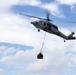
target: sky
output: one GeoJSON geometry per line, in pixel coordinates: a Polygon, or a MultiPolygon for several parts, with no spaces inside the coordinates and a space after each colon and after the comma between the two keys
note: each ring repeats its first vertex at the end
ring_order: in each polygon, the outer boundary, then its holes
{"type": "MultiPolygon", "coordinates": [[[[59,30],[68,36],[71,32],[72,31],[76,32],[76,24],[74,23],[68,23],[71,22],[75,22],[76,18],[76,0],[6,0],[0,0],[0,75],[76,75],[76,40],[68,41],[67,41],[64,43],[63,39],[59,37],[48,33],[46,34],[45,43],[43,49],[43,51],[44,59],[41,60],[37,59],[37,55],[40,51],[44,36],[45,32],[41,30],[39,33],[37,30],[30,22],[37,20],[35,19],[26,17],[19,14],[20,13],[24,13],[35,16],[42,17],[46,18],[46,14],[45,10],[47,10],[50,14],[50,19],[52,19],[54,24],[58,26],[59,30]]],[[[74,35],[75,37],[76,35],[76,34],[74,35]]]]}

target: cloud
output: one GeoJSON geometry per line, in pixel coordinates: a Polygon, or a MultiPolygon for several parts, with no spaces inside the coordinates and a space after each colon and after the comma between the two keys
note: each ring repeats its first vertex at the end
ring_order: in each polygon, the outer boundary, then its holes
{"type": "Polygon", "coordinates": [[[34,39],[38,37],[38,34],[36,37],[36,33],[33,31],[35,31],[34,26],[30,24],[31,20],[25,19],[27,18],[23,19],[24,18],[18,15],[12,14],[9,13],[8,15],[8,13],[6,14],[1,15],[2,17],[0,19],[1,20],[0,23],[0,32],[1,36],[0,34],[0,39],[4,39],[2,40],[0,40],[2,42],[16,43],[18,43],[19,45],[19,41],[21,41],[20,45],[21,43],[22,45],[22,41],[24,45],[24,40],[28,46],[29,42],[30,44],[31,46],[33,42],[36,43],[34,42],[38,40],[34,39]],[[30,38],[30,37],[32,37],[32,41],[30,38]],[[28,39],[26,40],[24,39],[28,39]],[[28,40],[29,39],[29,41],[28,40]]]}
{"type": "Polygon", "coordinates": [[[23,6],[23,4],[26,5],[35,6],[40,8],[48,10],[52,15],[59,17],[64,17],[64,16],[60,8],[58,3],[57,2],[47,3],[43,3],[39,0],[30,0],[32,1],[28,0],[22,0],[24,1],[20,2],[23,6]]]}
{"type": "Polygon", "coordinates": [[[48,10],[52,15],[59,17],[64,17],[64,16],[60,8],[59,4],[55,1],[51,3],[42,3],[42,1],[40,0],[30,0],[32,1],[28,0],[22,0],[24,1],[20,2],[23,6],[23,4],[26,5],[35,6],[40,8],[48,10]]]}
{"type": "Polygon", "coordinates": [[[75,13],[76,9],[75,10],[76,4],[76,0],[66,0],[68,1],[64,0],[55,0],[61,5],[66,5],[70,6],[71,12],[74,13],[75,13]]]}
{"type": "Polygon", "coordinates": [[[36,6],[38,6],[42,3],[41,2],[40,0],[30,0],[32,1],[28,0],[20,0],[19,3],[19,4],[24,5],[36,6]]]}
{"type": "Polygon", "coordinates": [[[76,0],[66,0],[68,1],[64,0],[55,0],[58,1],[60,4],[71,5],[69,6],[74,5],[76,4],[76,0]]]}
{"type": "Polygon", "coordinates": [[[60,8],[60,5],[58,3],[54,2],[50,3],[43,4],[39,7],[46,9],[47,10],[53,15],[57,17],[64,17],[64,16],[60,8]]]}
{"type": "Polygon", "coordinates": [[[26,5],[38,7],[44,9],[48,10],[52,15],[59,17],[64,17],[63,13],[60,8],[59,4],[55,1],[51,3],[42,3],[42,1],[40,0],[30,0],[32,1],[28,0],[12,0],[14,1],[6,0],[8,1],[4,0],[1,0],[0,3],[0,8],[1,12],[0,10],[1,13],[8,11],[6,12],[9,12],[9,10],[12,6],[17,5],[26,5]]]}
{"type": "Polygon", "coordinates": [[[76,5],[72,5],[74,6],[71,6],[71,12],[75,14],[76,14],[76,5]]]}
{"type": "Polygon", "coordinates": [[[13,1],[7,0],[8,1],[4,0],[0,0],[0,12],[4,11],[4,12],[8,10],[11,6],[17,4],[19,0],[11,0],[13,1]]]}
{"type": "Polygon", "coordinates": [[[0,57],[4,57],[8,55],[11,55],[17,52],[18,51],[13,48],[8,48],[4,46],[0,46],[0,57]]]}
{"type": "MultiPolygon", "coordinates": [[[[26,74],[31,75],[31,74],[35,75],[39,74],[37,75],[48,75],[46,74],[51,75],[49,74],[56,75],[62,75],[66,73],[66,71],[69,67],[70,66],[74,65],[75,63],[75,59],[76,59],[75,55],[74,55],[70,53],[71,54],[66,54],[66,52],[73,51],[71,52],[75,52],[76,46],[75,47],[76,43],[75,41],[67,41],[65,44],[62,39],[58,37],[47,33],[45,43],[45,45],[43,49],[44,58],[43,60],[39,60],[36,58],[38,53],[39,53],[41,45],[42,41],[42,38],[36,37],[34,36],[34,39],[38,40],[38,38],[41,42],[37,43],[39,42],[32,42],[32,44],[34,47],[34,49],[32,50],[24,51],[20,50],[14,55],[10,56],[6,56],[2,58],[0,63],[6,65],[12,69],[12,66],[15,70],[16,68],[16,74],[14,71],[14,75],[17,75],[23,73],[21,74],[26,74]],[[50,39],[50,43],[49,41],[50,39]],[[33,66],[33,70],[32,68],[33,66]],[[34,45],[35,44],[37,45],[34,45]]],[[[68,30],[62,28],[61,30],[65,33],[65,31],[67,35],[69,33],[68,30]]],[[[41,30],[41,33],[39,33],[40,37],[43,37],[43,33],[41,30]]],[[[28,43],[29,46],[31,44],[27,42],[29,41],[25,42],[28,39],[25,39],[24,44],[28,43]]],[[[19,43],[18,38],[17,40],[15,36],[16,41],[12,43],[19,43]]],[[[38,34],[37,33],[39,32],[34,32],[36,33],[35,35],[37,36],[38,34]]],[[[32,34],[32,30],[30,27],[31,33],[29,34],[32,34]]],[[[21,33],[22,34],[17,34],[17,36],[23,34],[21,33]]],[[[33,38],[30,38],[30,40],[33,40],[33,38]]],[[[22,27],[21,31],[23,29],[22,27]]],[[[22,44],[24,43],[22,42],[21,42],[22,44]]],[[[25,32],[27,31],[26,29],[25,32]]],[[[16,33],[12,34],[13,35],[16,33]]],[[[14,38],[9,38],[12,39],[14,38]]],[[[23,39],[22,37],[21,39],[23,39]]],[[[12,28],[13,30],[13,27],[12,28]]],[[[29,37],[28,38],[29,40],[29,37]]]]}
{"type": "Polygon", "coordinates": [[[19,73],[26,74],[31,75],[31,74],[35,75],[39,74],[40,75],[48,75],[46,74],[51,75],[49,74],[56,75],[61,75],[66,74],[66,70],[71,66],[75,64],[75,61],[74,61],[76,58],[76,56],[72,54],[65,54],[66,52],[71,50],[72,51],[74,50],[72,49],[76,49],[76,48],[74,48],[75,46],[76,43],[74,42],[68,43],[70,42],[64,43],[65,42],[61,43],[61,46],[59,46],[60,41],[59,43],[56,43],[59,45],[54,45],[56,44],[52,42],[49,44],[52,46],[53,45],[58,46],[53,48],[50,47],[50,49],[47,48],[50,46],[47,46],[45,50],[45,47],[43,53],[44,54],[44,58],[43,60],[39,60],[36,58],[39,51],[39,47],[35,47],[33,50],[27,51],[18,51],[15,55],[11,56],[9,56],[2,58],[4,60],[0,63],[6,64],[4,65],[8,65],[8,67],[11,66],[11,69],[13,64],[14,69],[18,69],[22,70],[19,72],[19,70],[15,71],[19,74],[19,73]],[[52,45],[51,44],[52,43],[52,45]]]}
{"type": "Polygon", "coordinates": [[[32,49],[32,47],[28,46],[21,45],[17,44],[13,44],[9,43],[10,44],[6,43],[0,43],[0,58],[4,58],[3,57],[15,55],[18,51],[23,50],[23,51],[32,49]]]}
{"type": "Polygon", "coordinates": [[[39,0],[30,0],[32,1],[28,0],[11,0],[13,1],[7,0],[8,1],[4,0],[0,0],[0,12],[6,12],[7,10],[7,13],[9,9],[14,5],[26,5],[37,6],[42,2],[39,0]]]}

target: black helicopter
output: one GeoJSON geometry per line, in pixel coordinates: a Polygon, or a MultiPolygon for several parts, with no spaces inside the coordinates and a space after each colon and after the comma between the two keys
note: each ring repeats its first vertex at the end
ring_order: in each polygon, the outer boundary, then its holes
{"type": "Polygon", "coordinates": [[[76,33],[73,32],[69,35],[67,36],[61,32],[55,24],[51,22],[53,20],[50,20],[48,12],[47,14],[47,18],[46,19],[34,16],[28,15],[21,13],[19,14],[25,16],[26,16],[39,19],[39,20],[32,22],[30,23],[33,24],[38,30],[39,33],[40,31],[40,29],[44,31],[58,36],[64,39],[64,43],[66,39],[67,40],[75,40],[76,38],[76,37],[74,37],[72,36],[76,33]]]}

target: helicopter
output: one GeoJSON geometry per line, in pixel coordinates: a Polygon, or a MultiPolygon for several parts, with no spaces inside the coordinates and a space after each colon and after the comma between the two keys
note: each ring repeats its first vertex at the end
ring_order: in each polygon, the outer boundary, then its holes
{"type": "Polygon", "coordinates": [[[75,32],[71,32],[71,34],[67,36],[68,35],[63,34],[53,22],[52,24],[52,20],[48,17],[51,17],[49,15],[51,14],[47,13],[46,18],[47,19],[43,18],[42,18],[34,16],[28,15],[21,13],[19,14],[24,16],[40,19],[38,20],[30,23],[33,24],[37,29],[39,33],[41,29],[42,30],[51,34],[57,35],[58,36],[64,39],[64,42],[66,42],[66,40],[75,40],[76,38],[76,37],[74,37],[72,36],[76,33],[75,32]]]}

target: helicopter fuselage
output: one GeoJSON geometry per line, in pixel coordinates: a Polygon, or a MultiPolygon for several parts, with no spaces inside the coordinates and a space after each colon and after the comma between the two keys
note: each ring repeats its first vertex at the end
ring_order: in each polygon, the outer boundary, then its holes
{"type": "Polygon", "coordinates": [[[54,34],[57,34],[55,35],[59,34],[60,31],[59,31],[57,26],[50,22],[42,21],[34,21],[36,22],[31,22],[31,24],[32,24],[38,29],[40,29],[47,32],[54,34]]]}
{"type": "Polygon", "coordinates": [[[38,29],[39,29],[43,30],[47,32],[50,31],[52,33],[53,33],[54,29],[56,33],[58,31],[58,27],[52,23],[51,22],[41,21],[34,21],[36,22],[31,22],[31,24],[32,24],[38,29]]]}
{"type": "Polygon", "coordinates": [[[33,24],[38,30],[39,32],[40,30],[40,29],[49,33],[54,34],[58,36],[63,38],[64,39],[69,40],[76,39],[74,36],[73,38],[74,32],[72,33],[68,36],[67,36],[60,31],[59,30],[57,26],[51,22],[47,21],[43,21],[39,20],[41,21],[35,21],[30,23],[33,24]],[[69,36],[70,36],[70,37],[69,38],[69,36]]]}

